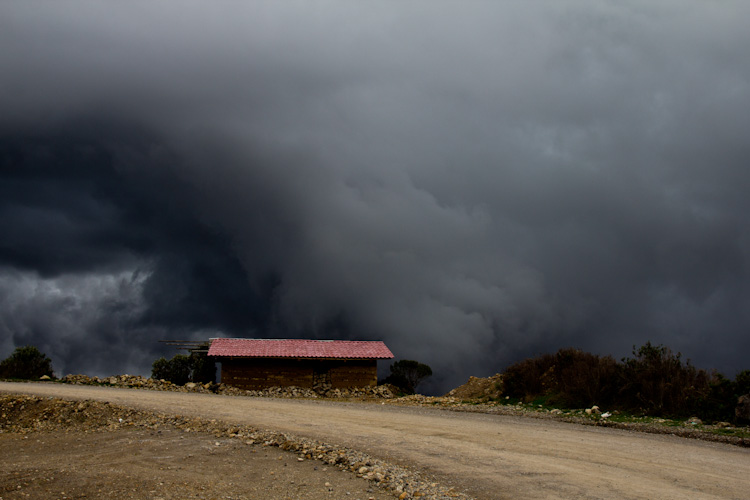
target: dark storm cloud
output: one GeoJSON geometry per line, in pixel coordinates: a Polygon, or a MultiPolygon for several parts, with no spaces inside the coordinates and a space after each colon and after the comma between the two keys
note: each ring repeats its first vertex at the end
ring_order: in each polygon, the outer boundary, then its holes
{"type": "Polygon", "coordinates": [[[750,154],[745,135],[750,126],[750,63],[744,53],[750,40],[742,21],[750,13],[745,3],[540,1],[522,3],[381,3],[369,5],[256,2],[223,10],[197,3],[101,5],[95,2],[54,3],[41,10],[21,1],[0,6],[1,162],[0,324],[4,351],[25,343],[42,343],[63,369],[84,371],[93,352],[107,361],[96,367],[147,372],[159,338],[203,338],[214,335],[383,338],[399,357],[424,360],[435,368],[434,390],[499,369],[522,356],[571,346],[622,356],[644,341],[664,342],[701,365],[732,373],[745,367],[750,322],[748,289],[750,154]]]}
{"type": "Polygon", "coordinates": [[[111,128],[78,120],[69,123],[71,131],[55,129],[32,135],[6,132],[0,142],[3,176],[0,226],[3,236],[0,255],[4,268],[3,313],[7,315],[6,332],[17,346],[29,342],[53,345],[63,338],[68,345],[50,350],[70,349],[65,364],[84,360],[96,344],[115,359],[129,359],[125,352],[136,344],[147,352],[155,350],[155,339],[194,335],[193,331],[221,327],[227,332],[244,331],[254,325],[263,325],[268,315],[268,281],[274,277],[260,275],[259,287],[254,291],[226,236],[203,221],[190,205],[189,189],[169,173],[181,160],[154,147],[155,142],[143,133],[124,126],[111,128]],[[134,343],[134,334],[142,340],[134,343]]]}

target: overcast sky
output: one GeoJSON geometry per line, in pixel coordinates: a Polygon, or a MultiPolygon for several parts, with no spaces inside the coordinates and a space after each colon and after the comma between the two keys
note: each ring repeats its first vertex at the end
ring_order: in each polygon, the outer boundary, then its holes
{"type": "Polygon", "coordinates": [[[0,4],[0,358],[22,345],[35,344],[52,358],[56,373],[148,373],[155,357],[175,354],[156,342],[161,339],[202,339],[216,336],[384,340],[398,358],[422,360],[436,372],[427,390],[439,393],[463,382],[469,375],[488,376],[525,357],[572,346],[621,358],[646,341],[665,344],[703,368],[716,368],[731,377],[750,366],[750,139],[750,3],[743,0],[410,2],[80,2],[5,1],[0,4]]]}

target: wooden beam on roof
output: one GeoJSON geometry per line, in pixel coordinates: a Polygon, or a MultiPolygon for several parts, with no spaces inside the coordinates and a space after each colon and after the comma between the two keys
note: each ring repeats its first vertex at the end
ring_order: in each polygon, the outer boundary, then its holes
{"type": "Polygon", "coordinates": [[[204,341],[180,340],[159,340],[158,342],[177,348],[179,350],[187,350],[192,352],[201,353],[208,353],[208,347],[212,341],[208,340],[204,341]]]}

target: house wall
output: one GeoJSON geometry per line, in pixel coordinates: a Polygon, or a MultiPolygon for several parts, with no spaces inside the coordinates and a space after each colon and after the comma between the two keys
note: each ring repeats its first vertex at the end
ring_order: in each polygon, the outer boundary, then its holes
{"type": "Polygon", "coordinates": [[[347,388],[373,386],[377,385],[377,360],[342,360],[333,363],[329,368],[330,382],[333,388],[347,388]]]}
{"type": "Polygon", "coordinates": [[[221,363],[221,383],[245,389],[256,390],[276,386],[296,386],[310,389],[318,382],[331,384],[332,388],[346,388],[372,386],[377,385],[377,361],[373,359],[359,360],[331,360],[242,358],[222,358],[221,363]]]}

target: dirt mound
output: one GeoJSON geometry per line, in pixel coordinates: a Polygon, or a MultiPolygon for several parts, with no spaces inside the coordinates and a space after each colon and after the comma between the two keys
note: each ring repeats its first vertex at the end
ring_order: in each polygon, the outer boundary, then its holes
{"type": "Polygon", "coordinates": [[[68,401],[56,398],[43,398],[32,396],[2,395],[0,399],[0,431],[27,433],[32,431],[69,430],[86,431],[103,429],[114,430],[122,427],[135,425],[146,426],[158,424],[160,419],[149,413],[104,402],[90,401],[68,401]]]}
{"type": "Polygon", "coordinates": [[[498,399],[503,393],[502,374],[496,374],[490,377],[485,378],[473,377],[472,375],[466,383],[448,392],[445,396],[465,400],[480,400],[485,401],[493,399],[498,399]]]}

